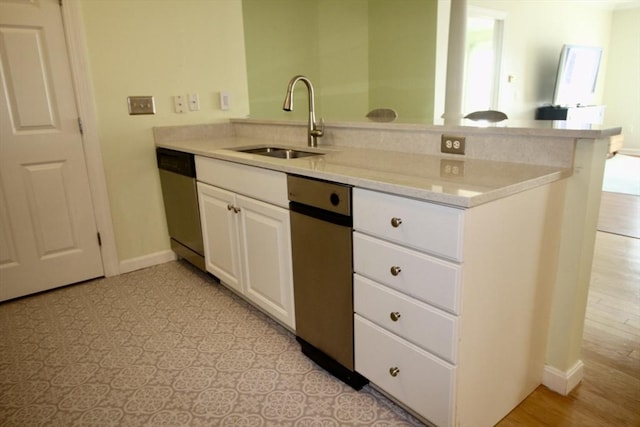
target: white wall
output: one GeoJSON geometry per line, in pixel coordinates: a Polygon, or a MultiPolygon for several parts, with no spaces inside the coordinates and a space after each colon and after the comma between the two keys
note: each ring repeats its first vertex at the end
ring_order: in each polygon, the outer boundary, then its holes
{"type": "Polygon", "coordinates": [[[612,11],[586,5],[587,2],[561,0],[553,1],[527,0],[470,0],[468,4],[483,8],[506,12],[499,107],[502,111],[506,112],[510,119],[534,119],[536,107],[550,104],[552,100],[559,55],[563,44],[574,44],[600,46],[605,48],[597,90],[596,102],[602,102],[602,95],[605,82],[612,11]],[[509,76],[513,76],[512,82],[508,83],[509,76]]]}
{"type": "Polygon", "coordinates": [[[613,125],[621,125],[624,138],[624,146],[621,152],[640,156],[640,7],[616,10],[613,14],[610,43],[608,47],[609,53],[608,67],[605,84],[604,104],[607,106],[605,118],[606,123],[613,125]]]}

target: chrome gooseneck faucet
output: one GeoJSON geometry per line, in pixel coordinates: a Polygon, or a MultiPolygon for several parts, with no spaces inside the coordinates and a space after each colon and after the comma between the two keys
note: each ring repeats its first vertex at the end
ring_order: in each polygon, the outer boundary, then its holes
{"type": "Polygon", "coordinates": [[[303,81],[308,90],[309,106],[308,138],[308,147],[317,147],[317,138],[322,137],[324,133],[324,123],[322,119],[319,128],[316,122],[315,115],[315,99],[313,86],[310,80],[306,76],[298,75],[292,78],[289,82],[286,95],[283,106],[283,110],[288,111],[293,111],[293,91],[295,86],[298,81],[303,81]]]}

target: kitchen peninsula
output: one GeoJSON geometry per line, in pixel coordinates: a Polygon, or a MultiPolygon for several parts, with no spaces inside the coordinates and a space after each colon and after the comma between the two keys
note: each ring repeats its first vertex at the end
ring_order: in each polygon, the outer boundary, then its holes
{"type": "Polygon", "coordinates": [[[354,252],[356,369],[382,390],[422,418],[438,425],[495,424],[541,383],[565,395],[582,378],[579,351],[591,263],[600,190],[609,137],[620,133],[620,128],[600,128],[556,122],[536,122],[488,127],[461,124],[437,126],[327,123],[317,149],[307,148],[304,123],[234,120],[229,123],[196,126],[154,128],[156,146],[192,153],[198,157],[281,173],[300,175],[354,186],[354,252]],[[397,319],[378,318],[373,307],[381,300],[396,301],[431,317],[422,334],[398,327],[397,319]],[[425,288],[409,279],[400,285],[376,270],[377,261],[397,255],[406,263],[415,265],[425,288]],[[324,154],[297,159],[276,159],[235,150],[266,145],[292,147],[324,154]],[[466,155],[446,155],[439,153],[442,134],[466,137],[466,155]],[[386,230],[377,217],[395,216],[416,219],[415,226],[406,220],[407,233],[401,236],[386,230]],[[442,229],[445,242],[425,240],[420,233],[426,229],[442,229]],[[372,351],[382,341],[389,352],[372,351]],[[439,271],[446,271],[441,282],[435,279],[439,271]]]}

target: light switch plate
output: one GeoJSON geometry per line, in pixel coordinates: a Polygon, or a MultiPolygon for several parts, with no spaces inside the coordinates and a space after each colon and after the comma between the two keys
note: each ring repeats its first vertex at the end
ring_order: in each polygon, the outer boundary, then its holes
{"type": "Polygon", "coordinates": [[[155,114],[155,104],[153,96],[129,96],[127,99],[128,103],[128,107],[129,115],[144,115],[155,114]]]}
{"type": "Polygon", "coordinates": [[[223,91],[219,93],[220,107],[221,110],[226,110],[224,111],[230,110],[231,106],[230,105],[231,100],[230,99],[230,93],[227,91],[223,91]]]}
{"type": "Polygon", "coordinates": [[[196,93],[190,93],[189,95],[188,93],[189,109],[191,111],[198,111],[200,110],[200,106],[199,95],[196,93]]]}
{"type": "Polygon", "coordinates": [[[186,113],[187,111],[186,101],[185,96],[181,95],[177,95],[173,97],[174,103],[174,108],[176,113],[186,113]]]}

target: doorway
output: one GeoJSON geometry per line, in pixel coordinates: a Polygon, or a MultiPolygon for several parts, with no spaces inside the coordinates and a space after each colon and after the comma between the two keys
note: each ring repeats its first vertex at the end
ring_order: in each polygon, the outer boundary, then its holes
{"type": "MultiPolygon", "coordinates": [[[[89,176],[89,170],[94,178],[102,169],[101,159],[86,153],[80,126],[77,101],[67,48],[61,5],[56,0],[42,0],[36,9],[30,3],[0,1],[0,66],[0,119],[1,146],[0,201],[0,276],[0,300],[9,299],[104,275],[102,261],[98,223],[105,224],[104,219],[96,220],[94,203],[102,203],[101,197],[92,198],[92,190],[103,187],[89,176]]],[[[110,238],[112,233],[107,229],[105,234],[110,238]]]]}
{"type": "Polygon", "coordinates": [[[487,110],[499,110],[500,79],[504,23],[506,14],[503,12],[473,7],[469,7],[467,19],[467,32],[465,54],[465,65],[463,99],[463,111],[465,115],[474,111],[487,110]]]}

